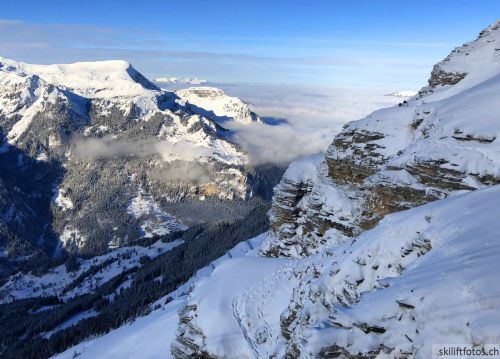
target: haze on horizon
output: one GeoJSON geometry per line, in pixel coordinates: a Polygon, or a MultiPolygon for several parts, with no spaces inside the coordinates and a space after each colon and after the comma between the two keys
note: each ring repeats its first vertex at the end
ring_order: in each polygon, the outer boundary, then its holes
{"type": "Polygon", "coordinates": [[[70,2],[57,0],[45,2],[28,0],[3,6],[0,18],[0,56],[31,63],[53,63],[115,59],[129,60],[138,69],[151,78],[166,76],[181,77],[196,77],[219,83],[255,83],[354,88],[380,88],[396,90],[417,89],[423,86],[433,64],[443,58],[455,46],[469,40],[470,35],[485,27],[495,19],[500,9],[500,2],[491,0],[473,1],[455,0],[406,2],[394,1],[318,1],[313,4],[297,0],[285,1],[234,1],[224,0],[209,2],[192,0],[183,2],[161,1],[103,1],[70,2]]]}

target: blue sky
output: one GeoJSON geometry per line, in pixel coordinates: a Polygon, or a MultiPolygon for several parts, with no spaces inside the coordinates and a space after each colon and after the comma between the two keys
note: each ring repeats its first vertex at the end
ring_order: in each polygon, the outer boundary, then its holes
{"type": "Polygon", "coordinates": [[[44,63],[123,58],[131,61],[135,67],[150,77],[165,76],[197,76],[215,82],[238,83],[268,83],[342,87],[376,87],[396,89],[416,89],[424,85],[433,64],[447,55],[452,48],[472,39],[500,14],[500,1],[491,0],[377,1],[321,1],[271,0],[155,1],[25,1],[3,5],[0,17],[0,55],[22,61],[44,63]]]}

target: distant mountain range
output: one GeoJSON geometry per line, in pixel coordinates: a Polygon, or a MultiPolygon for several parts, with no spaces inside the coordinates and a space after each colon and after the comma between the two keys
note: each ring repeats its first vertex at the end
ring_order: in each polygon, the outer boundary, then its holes
{"type": "Polygon", "coordinates": [[[416,95],[417,95],[418,91],[407,90],[405,91],[400,91],[388,94],[387,96],[399,97],[406,98],[412,97],[416,95]]]}
{"type": "Polygon", "coordinates": [[[158,77],[160,78],[155,78],[155,82],[159,84],[192,84],[197,85],[202,84],[207,82],[207,80],[196,78],[189,78],[169,77],[158,77]]]}

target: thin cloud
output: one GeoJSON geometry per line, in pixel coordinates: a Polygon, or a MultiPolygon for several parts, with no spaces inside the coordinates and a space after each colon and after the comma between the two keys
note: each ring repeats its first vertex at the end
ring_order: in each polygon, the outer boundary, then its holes
{"type": "Polygon", "coordinates": [[[435,60],[426,62],[409,56],[388,55],[377,46],[360,52],[362,46],[347,48],[339,44],[356,42],[312,38],[270,39],[259,39],[258,43],[247,43],[236,36],[237,44],[224,43],[224,38],[172,36],[140,29],[71,24],[41,24],[9,20],[0,20],[0,55],[16,60],[35,63],[53,63],[115,59],[123,59],[131,61],[137,69],[154,78],[165,74],[176,77],[189,77],[210,78],[225,82],[245,82],[264,81],[268,83],[300,83],[330,85],[340,85],[348,83],[372,87],[378,81],[389,83],[394,80],[404,83],[414,83],[428,72],[435,60]]]}

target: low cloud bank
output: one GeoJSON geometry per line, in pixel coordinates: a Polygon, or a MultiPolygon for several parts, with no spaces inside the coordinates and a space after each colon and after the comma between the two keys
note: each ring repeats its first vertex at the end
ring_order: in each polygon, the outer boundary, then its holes
{"type": "MultiPolygon", "coordinates": [[[[216,84],[207,85],[221,87],[228,95],[239,97],[249,104],[252,110],[264,118],[264,123],[253,123],[246,125],[231,121],[226,121],[222,125],[234,132],[233,139],[247,152],[252,163],[257,164],[271,163],[284,164],[308,155],[325,151],[345,123],[362,118],[377,109],[394,105],[402,99],[387,95],[387,89],[361,90],[330,88],[317,88],[271,85],[258,85],[244,84],[238,85],[216,84]]],[[[89,138],[75,141],[72,146],[72,153],[81,158],[92,159],[134,156],[145,157],[160,155],[166,160],[178,155],[185,160],[189,160],[212,155],[212,150],[183,141],[173,144],[167,141],[153,140],[133,142],[113,139],[110,135],[102,138],[89,138]]]]}
{"type": "Polygon", "coordinates": [[[264,122],[276,125],[269,125],[254,123],[245,126],[232,122],[227,122],[223,125],[235,132],[235,140],[248,152],[253,163],[286,163],[314,153],[324,152],[345,123],[362,118],[377,109],[394,105],[401,101],[401,99],[383,95],[389,91],[382,89],[365,90],[361,89],[318,88],[281,85],[256,85],[246,84],[234,85],[214,84],[220,87],[229,95],[239,97],[249,104],[252,110],[264,118],[269,118],[264,122]]]}
{"type": "Polygon", "coordinates": [[[139,141],[132,141],[121,139],[115,139],[111,136],[106,136],[101,138],[84,138],[73,141],[71,148],[72,154],[85,160],[106,159],[120,157],[150,157],[154,155],[159,155],[166,159],[171,159],[176,156],[178,156],[185,160],[192,160],[199,157],[208,156],[213,153],[210,149],[193,145],[185,141],[181,141],[174,143],[154,139],[139,141]]]}

